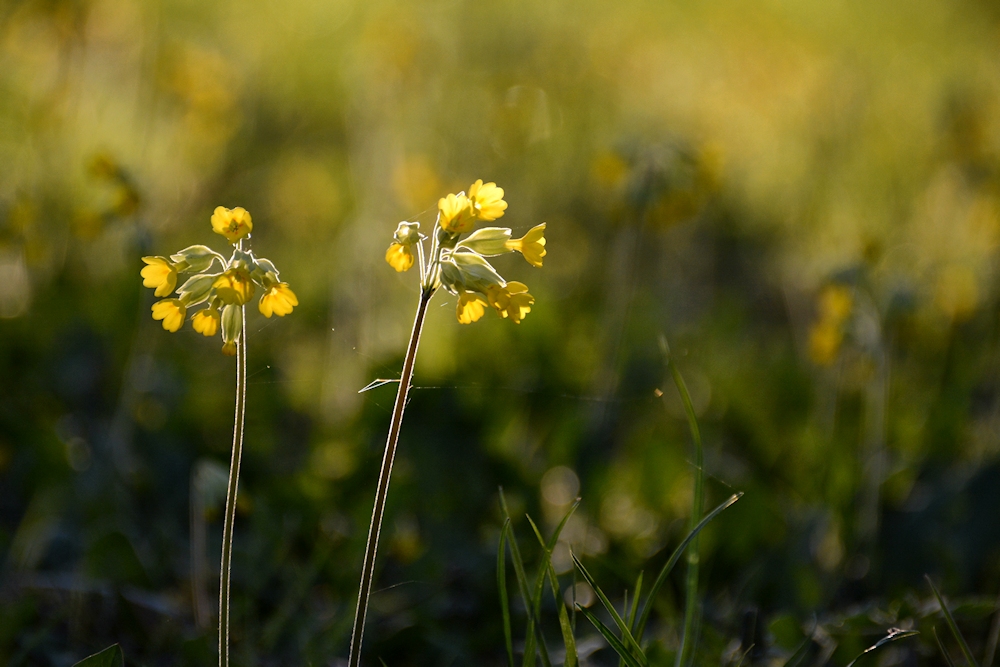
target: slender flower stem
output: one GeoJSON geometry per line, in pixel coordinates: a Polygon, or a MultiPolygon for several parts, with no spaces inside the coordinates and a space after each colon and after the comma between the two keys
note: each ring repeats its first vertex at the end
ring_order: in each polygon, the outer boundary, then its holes
{"type": "Polygon", "coordinates": [[[383,458],[368,535],[355,618],[353,627],[349,658],[349,667],[356,667],[360,666],[361,650],[364,628],[374,575],[374,566],[391,473],[414,367],[420,337],[428,305],[435,290],[424,288],[422,290],[404,361],[383,458]]]}
{"type": "Polygon", "coordinates": [[[227,493],[220,574],[219,633],[219,667],[229,667],[230,587],[231,559],[239,474],[242,452],[245,415],[246,383],[247,339],[245,316],[245,306],[240,306],[243,325],[239,338],[237,350],[237,380],[233,443],[227,493]]]}

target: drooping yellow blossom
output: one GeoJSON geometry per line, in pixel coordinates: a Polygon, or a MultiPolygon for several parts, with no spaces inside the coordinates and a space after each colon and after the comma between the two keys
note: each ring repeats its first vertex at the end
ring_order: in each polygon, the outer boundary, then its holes
{"type": "Polygon", "coordinates": [[[154,320],[162,320],[162,328],[169,332],[176,332],[182,327],[186,314],[186,308],[180,299],[164,299],[157,302],[152,305],[152,316],[154,320]]]}
{"type": "Polygon", "coordinates": [[[227,356],[236,356],[237,352],[237,344],[235,341],[225,342],[222,348],[222,353],[227,356]]]}
{"type": "Polygon", "coordinates": [[[271,285],[266,289],[259,302],[259,311],[266,317],[270,318],[272,314],[280,316],[284,316],[292,312],[293,308],[299,304],[298,299],[287,283],[282,282],[271,285]]]}
{"type": "Polygon", "coordinates": [[[459,323],[464,324],[469,324],[477,321],[485,314],[485,309],[488,304],[482,296],[474,292],[462,291],[459,295],[457,306],[457,318],[459,323]]]}
{"type": "Polygon", "coordinates": [[[143,286],[150,288],[155,288],[154,296],[161,297],[169,295],[175,288],[178,277],[177,269],[166,257],[148,256],[141,259],[148,265],[142,268],[140,274],[143,279],[143,286]]]}
{"type": "Polygon", "coordinates": [[[512,239],[506,242],[506,248],[520,252],[525,259],[533,266],[540,268],[543,264],[543,258],[546,254],[544,232],[546,228],[546,223],[542,223],[529,230],[521,239],[512,239]]]}
{"type": "Polygon", "coordinates": [[[515,281],[507,282],[506,287],[495,285],[489,288],[486,295],[489,302],[501,316],[519,324],[530,311],[535,300],[533,296],[528,293],[526,284],[515,281]]]}
{"type": "Polygon", "coordinates": [[[241,207],[230,209],[220,206],[215,209],[211,219],[213,231],[226,237],[229,242],[235,244],[241,239],[249,235],[252,230],[252,221],[250,213],[241,207]]]}
{"type": "Polygon", "coordinates": [[[404,272],[410,269],[414,263],[414,256],[409,246],[397,242],[393,242],[386,251],[385,258],[388,263],[398,272],[404,272]]]}
{"type": "Polygon", "coordinates": [[[491,222],[503,216],[508,204],[503,200],[504,192],[502,188],[497,187],[494,182],[485,183],[479,179],[469,187],[468,198],[477,217],[481,220],[491,222]]]}
{"type": "Polygon", "coordinates": [[[441,228],[450,233],[466,233],[472,229],[476,221],[476,214],[471,202],[465,194],[450,194],[439,200],[440,222],[441,228]]]}
{"type": "Polygon", "coordinates": [[[217,334],[220,326],[221,315],[218,309],[210,307],[199,311],[192,317],[192,326],[195,331],[207,337],[211,337],[217,334]]]}
{"type": "Polygon", "coordinates": [[[241,268],[234,268],[226,271],[217,278],[213,285],[219,298],[226,304],[237,305],[242,305],[246,303],[253,297],[255,288],[249,272],[241,268]]]}

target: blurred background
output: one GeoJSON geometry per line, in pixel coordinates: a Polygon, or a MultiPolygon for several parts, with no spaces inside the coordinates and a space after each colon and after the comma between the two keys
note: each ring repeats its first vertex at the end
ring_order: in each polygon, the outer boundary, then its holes
{"type": "MultiPolygon", "coordinates": [[[[893,625],[925,631],[870,660],[873,664],[944,665],[929,629],[941,623],[922,575],[931,573],[947,593],[976,655],[988,653],[1000,571],[1000,294],[997,283],[1000,195],[1000,9],[984,0],[628,2],[256,0],[0,0],[0,663],[65,666],[117,640],[135,665],[214,665],[221,512],[231,442],[235,362],[189,327],[170,335],[150,318],[151,291],[141,287],[139,258],[202,242],[226,250],[208,224],[215,206],[245,206],[254,216],[253,248],[276,262],[302,303],[290,317],[267,320],[250,310],[247,432],[233,569],[233,648],[236,665],[334,665],[346,657],[364,541],[395,385],[358,393],[371,380],[397,377],[417,298],[416,276],[394,272],[382,259],[398,220],[433,222],[437,198],[481,178],[503,186],[515,235],[547,221],[548,252],[541,270],[514,256],[497,259],[503,275],[528,283],[538,302],[520,327],[491,315],[468,327],[455,322],[453,296],[436,295],[423,340],[389,500],[366,646],[367,660],[394,665],[501,665],[505,662],[495,571],[503,485],[530,571],[538,554],[525,511],[549,532],[577,495],[583,499],[553,557],[571,592],[571,546],[617,601],[641,569],[653,575],[684,534],[691,503],[693,454],[679,397],[669,378],[659,340],[665,335],[689,384],[705,437],[708,508],[738,490],[747,494],[704,532],[699,664],[777,664],[811,634],[813,664],[843,665],[893,625]]],[[[679,567],[660,597],[650,632],[663,665],[677,648],[684,579],[679,567]]],[[[582,618],[576,632],[592,666],[615,662],[582,618]]],[[[554,603],[548,601],[545,632],[559,645],[554,603]]],[[[523,617],[515,610],[515,638],[524,640],[523,617]]]]}

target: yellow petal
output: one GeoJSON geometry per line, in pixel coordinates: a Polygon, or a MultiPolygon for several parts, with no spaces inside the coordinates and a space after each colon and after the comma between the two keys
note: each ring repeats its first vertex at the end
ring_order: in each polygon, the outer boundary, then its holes
{"type": "Polygon", "coordinates": [[[414,262],[414,257],[408,246],[394,242],[389,247],[385,255],[386,261],[398,272],[404,272],[410,269],[414,262]]]}

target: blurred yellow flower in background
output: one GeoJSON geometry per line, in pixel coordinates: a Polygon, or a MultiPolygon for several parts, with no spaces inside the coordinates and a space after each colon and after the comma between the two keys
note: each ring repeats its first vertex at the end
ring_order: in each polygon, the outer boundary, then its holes
{"type": "Polygon", "coordinates": [[[266,317],[270,318],[272,314],[280,316],[284,316],[291,313],[294,307],[298,305],[298,299],[287,283],[282,282],[269,286],[259,301],[259,311],[266,317]]]}
{"type": "Polygon", "coordinates": [[[524,258],[533,266],[540,268],[543,264],[543,258],[546,254],[544,232],[546,228],[546,223],[541,223],[533,228],[521,238],[508,240],[506,243],[507,248],[521,253],[524,258]]]}
{"type": "Polygon", "coordinates": [[[182,327],[186,314],[186,308],[180,299],[164,299],[153,304],[151,308],[152,312],[152,316],[154,320],[162,320],[162,328],[169,332],[176,332],[182,327]]]}
{"type": "Polygon", "coordinates": [[[504,191],[493,182],[485,183],[479,179],[469,187],[468,198],[477,217],[481,220],[491,222],[503,216],[508,204],[503,199],[504,191]]]}
{"type": "Polygon", "coordinates": [[[229,242],[234,244],[251,233],[252,229],[252,217],[242,206],[231,209],[220,206],[215,209],[211,219],[213,231],[227,238],[229,242]]]}
{"type": "Polygon", "coordinates": [[[831,284],[824,287],[820,294],[818,307],[819,317],[810,330],[808,342],[810,359],[818,366],[830,366],[836,359],[842,345],[845,333],[845,325],[849,318],[854,306],[854,297],[851,287],[841,284],[831,284]]]}
{"type": "Polygon", "coordinates": [[[177,269],[166,257],[148,256],[141,259],[148,265],[142,268],[140,274],[143,279],[143,285],[148,288],[155,288],[154,295],[158,297],[165,297],[175,289],[178,277],[177,269]]]}

